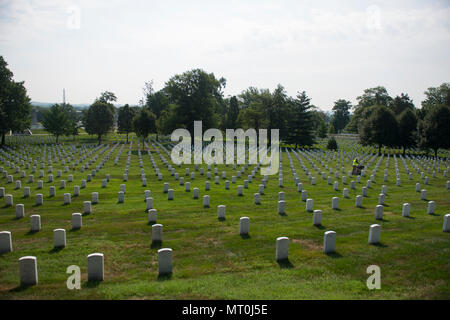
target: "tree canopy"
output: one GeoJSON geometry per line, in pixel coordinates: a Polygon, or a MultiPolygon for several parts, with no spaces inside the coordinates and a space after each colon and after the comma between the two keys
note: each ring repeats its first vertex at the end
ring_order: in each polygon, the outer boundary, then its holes
{"type": "Polygon", "coordinates": [[[24,86],[24,82],[15,82],[13,79],[13,73],[8,69],[8,65],[1,55],[0,58],[0,123],[1,145],[5,145],[5,134],[11,130],[14,131],[20,131],[29,127],[31,123],[30,113],[31,109],[30,99],[27,95],[26,90],[24,86]]]}

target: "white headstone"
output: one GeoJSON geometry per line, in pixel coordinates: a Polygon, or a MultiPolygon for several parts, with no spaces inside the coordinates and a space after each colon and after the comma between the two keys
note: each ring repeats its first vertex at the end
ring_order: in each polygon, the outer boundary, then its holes
{"type": "Polygon", "coordinates": [[[155,209],[151,209],[149,210],[148,211],[148,221],[151,225],[151,223],[156,223],[157,219],[157,210],[155,209]]]}
{"type": "Polygon", "coordinates": [[[336,232],[334,231],[328,231],[324,233],[323,250],[324,253],[326,254],[335,252],[336,240],[336,232]]]}
{"type": "Polygon", "coordinates": [[[163,225],[161,224],[153,224],[152,227],[152,241],[153,243],[158,242],[162,242],[163,230],[163,225]]]}
{"type": "Polygon", "coordinates": [[[54,247],[56,248],[65,247],[66,245],[66,233],[65,229],[56,229],[53,231],[54,241],[54,247]]]}
{"type": "Polygon", "coordinates": [[[163,248],[158,250],[158,269],[159,275],[170,275],[172,272],[172,249],[168,248],[163,248]]]}
{"type": "Polygon", "coordinates": [[[12,247],[12,243],[11,232],[7,231],[1,231],[0,234],[0,254],[8,253],[13,251],[12,247]]]}
{"type": "Polygon", "coordinates": [[[307,199],[306,202],[306,211],[311,212],[313,211],[313,199],[307,199]]]}
{"type": "Polygon", "coordinates": [[[376,206],[375,215],[375,219],[377,220],[381,220],[383,219],[384,207],[383,205],[378,205],[376,206]]]}
{"type": "Polygon", "coordinates": [[[17,204],[16,207],[16,219],[20,219],[25,217],[25,213],[24,206],[23,204],[17,204]]]}
{"type": "Polygon", "coordinates": [[[322,210],[314,210],[313,217],[313,224],[314,226],[318,226],[321,225],[322,217],[322,210]]]}
{"type": "Polygon", "coordinates": [[[169,189],[168,192],[168,200],[174,200],[174,189],[169,189]]]}
{"type": "Polygon", "coordinates": [[[35,256],[24,256],[19,259],[20,286],[28,286],[37,285],[38,283],[37,260],[35,256]]]}
{"type": "Polygon", "coordinates": [[[241,217],[240,220],[240,235],[248,235],[249,233],[249,224],[250,220],[249,217],[241,217]]]}
{"type": "Polygon", "coordinates": [[[226,206],[224,205],[220,205],[216,208],[218,209],[217,213],[218,215],[218,219],[220,220],[225,219],[226,210],[226,206]]]}
{"type": "Polygon", "coordinates": [[[31,229],[30,227],[31,232],[36,232],[41,230],[41,222],[40,215],[31,215],[30,218],[30,223],[31,229]]]}
{"type": "Polygon", "coordinates": [[[427,214],[434,214],[435,212],[435,202],[433,201],[429,201],[428,204],[427,210],[427,214]]]}
{"type": "Polygon", "coordinates": [[[83,204],[84,214],[90,214],[92,210],[91,201],[84,201],[83,204]]]}
{"type": "Polygon", "coordinates": [[[261,203],[260,198],[260,193],[255,193],[254,196],[254,203],[258,205],[261,203]]]}
{"type": "Polygon", "coordinates": [[[203,206],[204,208],[208,208],[210,205],[210,196],[208,195],[204,195],[203,198],[203,206]]]}
{"type": "Polygon", "coordinates": [[[408,203],[404,203],[402,207],[402,216],[405,217],[409,217],[410,213],[410,209],[411,205],[408,203]]]}
{"type": "Polygon", "coordinates": [[[286,205],[286,201],[282,200],[278,201],[278,214],[284,215],[285,213],[286,205]]]}
{"type": "Polygon", "coordinates": [[[379,243],[380,239],[381,231],[381,226],[377,224],[372,224],[370,227],[369,232],[369,236],[368,240],[369,244],[375,244],[379,243]]]}
{"type": "Polygon", "coordinates": [[[43,195],[41,194],[36,194],[36,199],[35,197],[36,203],[36,205],[43,205],[43,195]]]}
{"type": "Polygon", "coordinates": [[[81,213],[73,213],[72,216],[72,229],[77,230],[77,229],[81,229],[82,225],[82,217],[81,213]]]}
{"type": "Polygon", "coordinates": [[[276,241],[276,261],[280,261],[288,259],[289,243],[289,238],[287,237],[278,237],[276,241]]]}
{"type": "Polygon", "coordinates": [[[450,214],[446,214],[444,217],[443,228],[443,232],[450,232],[450,214]]]}
{"type": "Polygon", "coordinates": [[[335,210],[339,208],[339,198],[337,197],[333,197],[332,200],[332,209],[334,209],[335,210]]]}
{"type": "Polygon", "coordinates": [[[104,279],[104,255],[101,253],[93,253],[87,256],[88,264],[88,281],[103,281],[104,279]]]}

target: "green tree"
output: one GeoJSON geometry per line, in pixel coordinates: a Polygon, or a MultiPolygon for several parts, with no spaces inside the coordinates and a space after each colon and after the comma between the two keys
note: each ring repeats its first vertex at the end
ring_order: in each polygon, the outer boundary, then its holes
{"type": "Polygon", "coordinates": [[[102,101],[98,99],[91,105],[84,115],[83,122],[86,132],[91,135],[96,134],[98,135],[98,143],[100,144],[102,136],[107,134],[113,127],[114,123],[114,107],[110,104],[102,101]]]}
{"type": "Polygon", "coordinates": [[[232,96],[229,100],[229,109],[227,115],[227,128],[230,129],[236,129],[237,127],[237,122],[240,110],[239,111],[239,106],[237,97],[236,96],[232,96]]]}
{"type": "Polygon", "coordinates": [[[393,112],[384,106],[374,106],[370,108],[369,116],[364,120],[362,122],[359,128],[359,133],[361,144],[366,145],[378,145],[378,153],[381,154],[381,148],[383,145],[388,146],[394,146],[398,141],[398,123],[393,112]]]}
{"type": "Polygon", "coordinates": [[[206,128],[216,127],[218,123],[218,116],[217,112],[221,107],[223,103],[223,94],[222,90],[225,86],[226,82],[224,78],[216,79],[213,73],[209,74],[200,69],[194,69],[172,77],[166,84],[164,90],[168,94],[170,102],[175,105],[175,109],[171,116],[176,118],[172,122],[178,127],[187,128],[193,137],[193,128],[195,119],[203,121],[203,127],[206,128]]]}
{"type": "Polygon", "coordinates": [[[73,114],[70,113],[73,107],[69,105],[59,104],[54,104],[45,112],[43,116],[42,123],[43,127],[50,133],[56,136],[56,144],[59,140],[59,137],[63,135],[73,135],[76,129],[76,119],[73,119],[73,114]]]}
{"type": "Polygon", "coordinates": [[[437,154],[439,148],[450,148],[450,107],[446,105],[438,105],[430,108],[422,122],[421,121],[419,126],[420,144],[421,148],[429,148],[433,150],[436,158],[437,154]]]}
{"type": "Polygon", "coordinates": [[[144,141],[150,133],[156,133],[156,118],[154,114],[146,108],[141,108],[138,112],[133,119],[133,125],[135,132],[138,137],[142,138],[142,144],[144,147],[144,141]]]}
{"type": "Polygon", "coordinates": [[[338,149],[338,145],[336,139],[333,137],[332,137],[328,140],[327,145],[327,149],[330,150],[336,150],[338,149]]]}
{"type": "Polygon", "coordinates": [[[13,79],[13,73],[8,69],[6,61],[0,55],[0,123],[1,145],[5,145],[5,136],[8,131],[20,131],[29,127],[31,123],[30,113],[31,109],[30,99],[27,95],[26,90],[24,86],[24,82],[15,82],[13,79]]]}
{"type": "Polygon", "coordinates": [[[126,143],[128,143],[128,137],[129,133],[133,131],[133,118],[135,114],[134,109],[130,108],[128,104],[126,104],[126,105],[118,109],[118,131],[122,133],[126,133],[126,143]]]}
{"type": "Polygon", "coordinates": [[[405,151],[407,147],[412,147],[416,145],[417,137],[417,128],[418,120],[416,114],[409,108],[407,108],[399,115],[398,120],[398,144],[403,147],[403,155],[405,155],[405,151]]]}
{"type": "Polygon", "coordinates": [[[238,117],[238,122],[244,129],[253,128],[258,132],[260,128],[264,127],[266,125],[264,113],[263,114],[261,103],[259,102],[253,102],[249,107],[241,110],[238,117]]]}
{"type": "Polygon", "coordinates": [[[287,142],[291,144],[295,144],[296,149],[298,145],[304,146],[308,146],[313,145],[315,141],[314,134],[313,121],[311,121],[313,116],[312,111],[313,107],[310,103],[311,99],[307,96],[305,91],[298,93],[295,99],[291,99],[290,107],[288,113],[287,128],[288,126],[287,142]]]}
{"type": "Polygon", "coordinates": [[[423,120],[430,109],[437,106],[443,105],[450,106],[450,83],[444,83],[437,87],[431,87],[427,89],[424,93],[427,98],[421,103],[422,107],[418,112],[418,117],[423,120]]]}
{"type": "Polygon", "coordinates": [[[376,105],[381,106],[390,107],[393,100],[389,95],[385,87],[381,86],[365,89],[363,94],[357,97],[358,104],[353,107],[354,111],[349,122],[345,128],[345,130],[349,132],[358,133],[359,125],[362,120],[363,119],[367,109],[371,107],[376,105]]]}
{"type": "Polygon", "coordinates": [[[327,136],[327,126],[325,122],[326,121],[322,121],[319,126],[318,131],[318,137],[321,138],[326,138],[327,136]]]}
{"type": "Polygon", "coordinates": [[[341,132],[346,126],[349,122],[350,120],[350,116],[351,102],[343,99],[338,99],[340,100],[335,101],[334,105],[332,109],[334,112],[333,116],[331,121],[333,125],[336,132],[341,132]]]}
{"type": "Polygon", "coordinates": [[[390,108],[394,113],[396,115],[400,115],[404,111],[408,109],[410,110],[414,110],[415,108],[413,102],[407,94],[405,94],[401,93],[401,95],[394,98],[390,106],[390,108]]]}
{"type": "Polygon", "coordinates": [[[109,104],[110,104],[117,101],[117,98],[114,93],[108,91],[104,91],[106,92],[101,93],[100,97],[97,100],[104,103],[109,104]]]}

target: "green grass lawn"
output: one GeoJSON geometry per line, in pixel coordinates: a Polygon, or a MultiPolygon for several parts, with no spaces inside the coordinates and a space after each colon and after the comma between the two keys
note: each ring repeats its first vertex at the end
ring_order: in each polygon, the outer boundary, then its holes
{"type": "MultiPolygon", "coordinates": [[[[440,171],[434,179],[429,173],[430,185],[421,187],[427,189],[427,199],[436,201],[436,214],[426,214],[427,204],[414,189],[421,176],[413,170],[413,180],[409,180],[399,158],[398,162],[402,183],[399,187],[395,185],[394,158],[389,159],[389,182],[383,183],[383,173],[387,156],[383,160],[367,197],[363,201],[363,208],[355,208],[355,196],[359,194],[375,165],[375,161],[354,191],[350,189],[350,181],[357,177],[348,177],[349,199],[342,198],[343,185],[340,178],[334,179],[335,160],[328,163],[333,169],[333,181],[340,181],[338,191],[321,178],[304,157],[303,161],[316,178],[317,185],[312,186],[297,159],[292,155],[294,165],[309,198],[314,199],[314,208],[323,210],[322,227],[312,226],[312,213],[307,212],[294,183],[287,154],[283,152],[284,188],[278,187],[278,175],[270,176],[265,193],[261,198],[261,205],[254,205],[253,196],[263,178],[258,174],[242,197],[237,196],[237,185],[242,185],[253,167],[249,167],[236,184],[231,184],[232,166],[219,165],[219,175],[226,170],[231,190],[225,190],[225,179],[216,185],[212,174],[211,191],[205,191],[206,164],[204,177],[198,171],[194,180],[185,176],[185,180],[201,190],[197,201],[170,174],[152,147],[152,154],[164,176],[162,181],[158,181],[147,153],[141,152],[148,185],[141,187],[136,141],[133,147],[124,203],[118,204],[118,193],[125,167],[129,145],[125,146],[118,166],[113,166],[117,148],[104,167],[69,205],[63,205],[63,193],[70,192],[105,157],[105,153],[83,173],[78,168],[71,172],[75,179],[63,190],[59,189],[59,179],[67,179],[68,172],[56,179],[56,171],[63,168],[60,162],[53,164],[54,183],[48,183],[45,168],[44,189],[36,190],[39,173],[35,173],[35,183],[27,184],[28,178],[22,179],[22,189],[14,191],[14,184],[7,184],[7,179],[0,176],[0,183],[14,198],[14,204],[24,203],[26,215],[24,219],[15,220],[15,207],[4,207],[4,199],[0,199],[0,230],[12,232],[13,252],[0,255],[0,299],[450,299],[450,233],[442,232],[444,215],[450,212],[450,191],[445,188],[446,180],[440,171]],[[19,287],[18,258],[28,255],[37,256],[39,285],[27,288],[19,287]],[[144,198],[145,189],[150,189],[158,213],[157,222],[163,224],[163,242],[160,246],[152,244],[144,198]],[[96,252],[103,253],[105,258],[105,281],[98,283],[87,283],[87,255],[96,252]],[[161,247],[173,248],[173,275],[168,279],[158,278],[157,250],[161,247]],[[94,205],[92,214],[83,216],[83,228],[77,231],[71,231],[71,214],[83,211],[83,201],[90,200],[93,191],[99,191],[99,203],[94,205]],[[276,237],[290,237],[289,263],[276,263],[275,258],[276,237]],[[82,290],[68,290],[66,268],[71,265],[79,265],[82,273],[82,290]],[[366,285],[368,265],[378,265],[381,269],[381,290],[369,290],[366,285]],[[336,253],[327,255],[322,252],[323,235],[329,229],[337,232],[336,253]],[[388,185],[383,221],[375,221],[374,214],[382,184],[388,185]],[[57,228],[66,228],[68,245],[62,250],[53,250],[53,231],[57,228]],[[382,225],[381,244],[368,245],[369,226],[375,223],[382,225]],[[250,237],[239,236],[239,219],[244,216],[250,217],[250,237]],[[29,233],[31,214],[41,214],[42,231],[29,233]],[[286,193],[286,216],[277,214],[278,191],[286,193]],[[162,188],[165,181],[175,190],[175,199],[169,202],[162,188]],[[411,202],[411,218],[405,218],[400,214],[404,202],[411,202]],[[226,220],[217,220],[217,205],[226,204],[226,220]],[[36,193],[44,193],[44,206],[34,206],[36,193]],[[332,196],[340,197],[340,210],[331,210],[332,196]],[[108,173],[112,176],[107,188],[101,188],[101,181],[108,173]],[[210,194],[210,208],[202,208],[202,197],[210,194]],[[23,198],[23,186],[31,186],[31,198],[23,198]],[[57,188],[56,197],[48,197],[51,184],[57,188]]],[[[183,177],[187,166],[194,172],[194,165],[183,165],[175,170],[183,177]]],[[[352,167],[349,160],[345,165],[347,173],[352,167]]],[[[1,164],[9,173],[14,171],[1,164]]],[[[19,180],[19,174],[14,174],[14,180],[19,180]]],[[[27,178],[31,169],[26,171],[27,178]]]]}

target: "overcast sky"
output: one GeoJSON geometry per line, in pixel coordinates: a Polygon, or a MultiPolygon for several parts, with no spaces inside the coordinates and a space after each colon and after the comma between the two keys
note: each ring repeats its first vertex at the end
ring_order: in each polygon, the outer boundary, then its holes
{"type": "Polygon", "coordinates": [[[227,80],[225,95],[234,95],[251,86],[273,90],[279,82],[291,96],[304,89],[314,104],[324,110],[330,110],[337,99],[346,99],[354,102],[364,89],[380,85],[385,86],[392,97],[407,92],[418,107],[424,97],[423,92],[429,87],[450,81],[450,0],[409,1],[265,1],[261,0],[149,1],[77,1],[55,0],[36,1],[14,0],[10,1],[0,0],[0,51],[14,73],[16,81],[24,81],[32,101],[57,102],[62,100],[62,89],[66,88],[66,100],[71,103],[90,103],[104,91],[114,91],[120,104],[137,104],[142,97],[142,89],[145,82],[153,79],[155,89],[160,90],[171,76],[195,68],[203,69],[227,80]]]}

